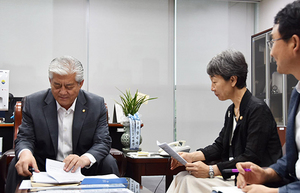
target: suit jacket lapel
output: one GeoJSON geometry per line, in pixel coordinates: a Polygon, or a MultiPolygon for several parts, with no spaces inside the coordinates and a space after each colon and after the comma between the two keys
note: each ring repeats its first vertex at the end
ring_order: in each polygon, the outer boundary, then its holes
{"type": "Polygon", "coordinates": [[[288,127],[286,133],[286,141],[287,153],[286,151],[287,157],[287,161],[288,171],[293,174],[295,174],[295,164],[298,158],[297,149],[295,141],[295,119],[299,105],[299,93],[294,89],[292,94],[290,102],[290,106],[288,118],[288,127]]]}
{"type": "Polygon", "coordinates": [[[54,148],[56,156],[58,149],[58,127],[57,112],[57,108],[55,100],[52,94],[50,88],[44,102],[47,104],[43,107],[43,110],[45,118],[50,135],[54,148]]]}
{"type": "Polygon", "coordinates": [[[76,150],[79,138],[84,121],[86,117],[88,108],[85,106],[86,100],[82,90],[80,90],[80,91],[77,98],[74,115],[73,119],[72,134],[73,152],[76,150]]]}

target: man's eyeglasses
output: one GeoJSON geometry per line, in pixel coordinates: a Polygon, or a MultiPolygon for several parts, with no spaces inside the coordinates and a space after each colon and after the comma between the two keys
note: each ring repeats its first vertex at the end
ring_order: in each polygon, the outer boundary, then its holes
{"type": "Polygon", "coordinates": [[[275,41],[282,40],[283,40],[283,38],[279,38],[277,39],[272,39],[267,42],[269,49],[271,50],[275,41]]]}

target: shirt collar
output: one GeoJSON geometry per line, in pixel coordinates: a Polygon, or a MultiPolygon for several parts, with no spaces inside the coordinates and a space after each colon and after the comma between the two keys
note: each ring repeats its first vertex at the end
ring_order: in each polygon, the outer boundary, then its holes
{"type": "Polygon", "coordinates": [[[295,87],[298,93],[300,93],[300,82],[299,84],[300,81],[298,81],[297,85],[295,87]]]}
{"type": "MultiPolygon", "coordinates": [[[[75,106],[77,99],[76,97],[72,105],[71,106],[68,110],[68,111],[73,110],[71,111],[75,111],[75,106]]],[[[64,109],[66,108],[62,107],[56,100],[57,108],[57,112],[60,108],[64,109]]]]}

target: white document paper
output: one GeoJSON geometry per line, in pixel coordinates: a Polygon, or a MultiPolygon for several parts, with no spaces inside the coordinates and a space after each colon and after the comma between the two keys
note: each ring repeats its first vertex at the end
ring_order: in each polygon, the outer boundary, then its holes
{"type": "Polygon", "coordinates": [[[19,188],[20,190],[27,189],[31,189],[32,188],[31,183],[31,181],[29,180],[23,180],[20,185],[19,188]]]}
{"type": "Polygon", "coordinates": [[[58,161],[49,159],[46,159],[46,170],[48,175],[52,177],[60,183],[76,183],[81,181],[84,179],[84,175],[81,174],[81,170],[80,166],[73,174],[71,171],[67,172],[63,170],[65,163],[63,162],[58,161]]]}
{"type": "Polygon", "coordinates": [[[40,172],[38,173],[36,172],[31,173],[33,174],[32,177],[32,181],[38,183],[45,183],[56,184],[59,182],[53,178],[49,175],[48,176],[47,172],[40,172]]]}
{"type": "Polygon", "coordinates": [[[113,174],[107,174],[105,175],[99,175],[91,176],[87,176],[83,177],[86,179],[88,178],[92,178],[107,179],[114,179],[119,178],[117,175],[113,174]]]}
{"type": "Polygon", "coordinates": [[[57,160],[46,159],[46,172],[41,172],[39,173],[33,172],[33,181],[37,183],[53,183],[51,184],[60,183],[78,183],[84,179],[84,175],[81,174],[81,169],[80,167],[73,173],[72,174],[71,170],[68,172],[64,171],[63,168],[65,164],[64,162],[56,161],[57,160]]]}
{"type": "Polygon", "coordinates": [[[157,141],[157,145],[170,155],[172,157],[179,161],[179,162],[184,165],[188,162],[183,158],[172,148],[166,143],[164,142],[165,143],[161,143],[157,141]]]}

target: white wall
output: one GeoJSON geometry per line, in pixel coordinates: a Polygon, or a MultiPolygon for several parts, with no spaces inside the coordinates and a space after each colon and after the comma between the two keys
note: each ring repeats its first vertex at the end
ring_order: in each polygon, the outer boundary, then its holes
{"type": "Polygon", "coordinates": [[[259,3],[259,9],[258,14],[259,12],[258,27],[258,31],[255,33],[258,33],[265,30],[273,27],[274,22],[274,18],[277,13],[289,3],[293,2],[295,0],[261,0],[263,1],[259,3]]]}
{"type": "Polygon", "coordinates": [[[48,65],[53,58],[63,55],[71,55],[76,56],[79,60],[83,62],[84,67],[86,67],[86,49],[85,20],[86,0],[71,0],[57,1],[48,0],[44,1],[34,0],[0,0],[0,32],[0,69],[6,69],[10,70],[10,92],[16,97],[20,97],[28,95],[39,90],[45,89],[49,87],[48,75],[47,71],[48,65]]]}
{"type": "MultiPolygon", "coordinates": [[[[248,63],[250,66],[251,46],[251,36],[254,32],[254,4],[248,3],[233,3],[214,1],[183,0],[178,1],[177,30],[177,89],[176,93],[177,105],[177,139],[185,139],[193,151],[200,147],[204,147],[212,143],[222,129],[226,110],[232,101],[219,101],[217,97],[210,91],[211,82],[206,72],[206,67],[211,58],[222,51],[229,48],[235,49],[241,51],[245,56],[248,63]]],[[[250,87],[250,73],[251,69],[249,65],[249,72],[247,83],[250,87]]]]}
{"type": "Polygon", "coordinates": [[[8,0],[0,0],[0,53],[0,69],[10,70],[10,93],[17,97],[22,97],[49,87],[47,68],[53,58],[63,55],[72,55],[83,63],[85,70],[85,82],[83,88],[104,97],[108,105],[110,117],[112,117],[113,105],[121,93],[116,88],[123,90],[129,89],[134,93],[138,88],[140,92],[159,98],[141,107],[140,112],[144,126],[142,130],[143,142],[141,148],[148,150],[157,151],[156,140],[173,141],[173,103],[173,57],[173,41],[174,5],[172,0],[127,0],[121,1],[115,0],[111,1],[101,0],[8,0]]]}
{"type": "MultiPolygon", "coordinates": [[[[86,71],[86,81],[83,88],[102,96],[106,99],[111,117],[113,102],[119,99],[119,92],[116,87],[122,90],[129,89],[133,92],[137,89],[142,92],[158,98],[141,107],[142,119],[145,125],[142,131],[143,141],[142,146],[143,150],[153,151],[157,150],[156,140],[169,142],[173,140],[173,104],[174,54],[173,13],[174,5],[172,0],[113,0],[109,1],[101,0],[0,0],[0,69],[10,69],[10,92],[17,96],[24,96],[49,87],[47,76],[47,68],[50,61],[55,57],[67,54],[78,58],[83,64],[86,71]]],[[[254,4],[248,3],[232,3],[208,0],[178,0],[177,33],[177,75],[177,139],[185,139],[193,150],[211,143],[215,139],[223,124],[224,114],[230,101],[222,102],[217,99],[210,90],[210,81],[206,73],[206,65],[213,56],[227,48],[234,48],[243,52],[249,65],[251,54],[250,50],[251,36],[254,32],[254,4]]],[[[250,73],[247,84],[250,86],[250,73]]]]}
{"type": "Polygon", "coordinates": [[[163,141],[173,141],[173,119],[174,115],[173,110],[173,56],[173,6],[172,1],[164,0],[132,0],[120,1],[90,0],[90,24],[89,58],[90,62],[89,73],[89,90],[104,97],[108,104],[109,110],[112,114],[115,100],[120,102],[120,90],[124,91],[129,88],[133,94],[137,89],[141,92],[150,95],[150,97],[158,97],[158,99],[151,101],[146,105],[143,104],[139,112],[144,123],[142,130],[142,135],[143,141],[141,145],[143,150],[153,151],[157,150],[156,140],[163,141]]]}

